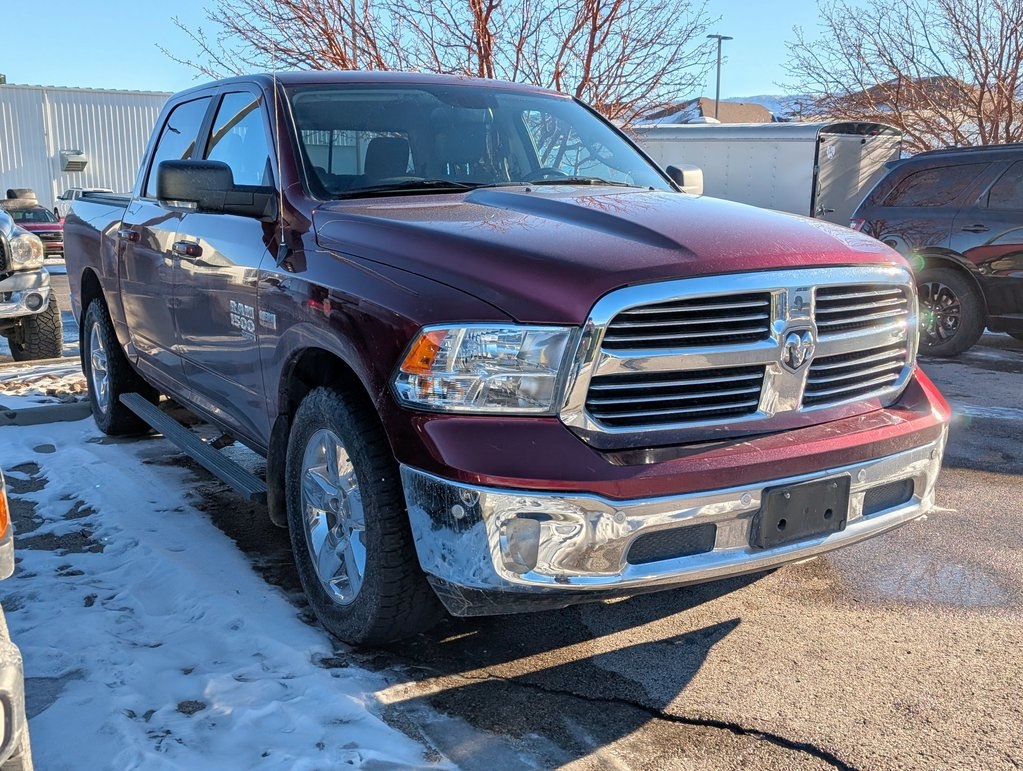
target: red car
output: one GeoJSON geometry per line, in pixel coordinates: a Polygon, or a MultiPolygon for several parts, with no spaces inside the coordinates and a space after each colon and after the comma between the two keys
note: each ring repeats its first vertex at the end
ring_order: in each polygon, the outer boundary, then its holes
{"type": "Polygon", "coordinates": [[[32,207],[12,209],[8,212],[17,225],[37,235],[44,244],[46,257],[64,257],[64,223],[45,207],[38,205],[32,207]]]}

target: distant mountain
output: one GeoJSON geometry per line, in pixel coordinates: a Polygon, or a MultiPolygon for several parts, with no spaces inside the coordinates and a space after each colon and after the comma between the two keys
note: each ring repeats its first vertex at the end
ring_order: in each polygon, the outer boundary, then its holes
{"type": "Polygon", "coordinates": [[[740,97],[725,98],[721,101],[733,102],[754,103],[762,105],[768,109],[777,119],[786,119],[798,114],[800,104],[810,100],[807,96],[798,94],[786,95],[760,95],[740,97]]]}

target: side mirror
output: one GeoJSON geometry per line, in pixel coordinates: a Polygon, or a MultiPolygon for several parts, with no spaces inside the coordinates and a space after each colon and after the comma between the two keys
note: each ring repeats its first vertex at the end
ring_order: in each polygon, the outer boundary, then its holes
{"type": "Polygon", "coordinates": [[[162,161],[157,168],[157,196],[160,201],[173,208],[193,209],[199,212],[231,214],[273,221],[277,215],[277,198],[275,188],[262,186],[243,186],[234,184],[232,171],[228,165],[219,161],[182,161],[162,161]]]}
{"type": "Polygon", "coordinates": [[[703,195],[704,189],[703,170],[697,166],[686,164],[681,165],[671,165],[666,168],[666,172],[670,179],[684,192],[693,195],[703,195]]]}

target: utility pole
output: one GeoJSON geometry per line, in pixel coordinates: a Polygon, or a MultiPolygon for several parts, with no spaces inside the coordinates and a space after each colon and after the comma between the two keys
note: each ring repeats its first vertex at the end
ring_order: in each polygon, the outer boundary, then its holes
{"type": "Polygon", "coordinates": [[[718,34],[708,34],[707,38],[717,40],[717,71],[716,84],[715,107],[714,117],[718,120],[719,114],[721,73],[722,53],[722,43],[726,40],[731,40],[734,38],[718,34]]]}

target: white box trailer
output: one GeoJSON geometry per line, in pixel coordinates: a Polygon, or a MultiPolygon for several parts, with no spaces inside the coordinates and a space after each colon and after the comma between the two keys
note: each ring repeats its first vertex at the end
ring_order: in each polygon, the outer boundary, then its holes
{"type": "Polygon", "coordinates": [[[881,123],[863,122],[817,122],[811,123],[713,124],[683,124],[634,127],[639,145],[661,166],[696,166],[702,170],[705,195],[823,219],[847,226],[856,206],[886,171],[885,164],[901,156],[902,136],[899,130],[881,123]]]}

